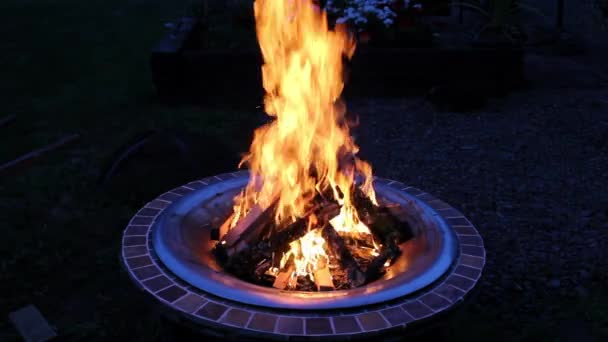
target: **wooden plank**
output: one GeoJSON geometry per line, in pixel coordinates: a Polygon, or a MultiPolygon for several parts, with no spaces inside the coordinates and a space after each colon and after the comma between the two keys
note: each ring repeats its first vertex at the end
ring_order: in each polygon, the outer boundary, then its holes
{"type": "Polygon", "coordinates": [[[313,272],[314,281],[318,291],[330,291],[335,289],[335,288],[331,274],[327,265],[323,265],[325,266],[319,268],[313,272]]]}
{"type": "Polygon", "coordinates": [[[9,314],[9,318],[10,320],[24,340],[28,342],[38,342],[47,341],[57,336],[56,332],[53,330],[37,308],[31,304],[9,314]]]}
{"type": "MultiPolygon", "coordinates": [[[[238,221],[235,226],[226,232],[222,237],[222,243],[226,248],[230,248],[234,246],[241,238],[241,236],[251,229],[255,229],[255,222],[261,221],[262,217],[265,212],[257,203],[247,212],[245,216],[238,221]]],[[[220,229],[221,230],[228,229],[224,224],[220,229]]]]}
{"type": "Polygon", "coordinates": [[[247,249],[260,238],[260,234],[267,224],[271,224],[278,200],[278,196],[269,207],[265,209],[263,209],[257,204],[252,207],[245,216],[238,221],[237,224],[224,235],[220,244],[222,248],[226,251],[227,256],[231,257],[233,255],[247,249]]]}
{"type": "Polygon", "coordinates": [[[289,288],[295,288],[297,277],[292,276],[295,268],[292,263],[286,270],[280,271],[275,280],[273,284],[273,287],[281,290],[289,288]]]}
{"type": "Polygon", "coordinates": [[[80,138],[80,134],[72,134],[61,139],[51,144],[39,149],[33,151],[21,156],[14,160],[0,165],[0,173],[34,160],[39,158],[48,153],[59,148],[67,145],[75,141],[80,138]]]}
{"type": "Polygon", "coordinates": [[[230,226],[232,222],[234,215],[234,211],[223,223],[219,228],[218,231],[218,238],[215,240],[219,240],[223,238],[230,230],[230,226]]]}

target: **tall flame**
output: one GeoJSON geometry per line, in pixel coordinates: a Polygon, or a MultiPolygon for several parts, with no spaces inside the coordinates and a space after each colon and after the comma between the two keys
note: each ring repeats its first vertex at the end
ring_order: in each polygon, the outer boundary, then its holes
{"type": "MultiPolygon", "coordinates": [[[[342,57],[352,57],[356,44],[343,26],[329,31],[326,15],[309,0],[256,0],[254,4],[257,36],[264,60],[262,70],[266,112],[275,118],[271,123],[256,130],[249,154],[240,162],[249,164],[252,176],[250,182],[243,193],[235,199],[235,213],[232,218],[232,226],[255,204],[266,208],[276,201],[275,223],[280,227],[302,216],[310,209],[314,197],[320,193],[330,193],[337,202],[342,205],[340,231],[351,229],[359,233],[362,228],[353,205],[354,174],[362,174],[364,181],[360,188],[376,204],[375,196],[371,181],[371,166],[353,157],[359,150],[350,135],[344,107],[338,100],[344,87],[342,57]]],[[[323,245],[319,234],[313,234],[291,247],[307,245],[317,250],[323,245]]]]}

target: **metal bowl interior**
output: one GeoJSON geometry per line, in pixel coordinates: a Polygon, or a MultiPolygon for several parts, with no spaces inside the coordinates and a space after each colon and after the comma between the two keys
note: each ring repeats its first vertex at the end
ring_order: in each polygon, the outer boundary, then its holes
{"type": "Polygon", "coordinates": [[[240,174],[235,178],[208,185],[188,194],[166,209],[153,227],[153,247],[161,262],[178,277],[201,290],[222,298],[251,305],[283,309],[314,310],[351,308],[384,302],[404,296],[425,288],[436,281],[449,270],[457,255],[456,238],[450,228],[438,214],[421,200],[404,191],[376,182],[375,189],[378,197],[403,205],[411,218],[410,225],[414,232],[414,237],[400,245],[402,254],[380,279],[358,288],[346,290],[315,292],[289,291],[260,286],[239,279],[224,271],[216,261],[212,251],[216,241],[211,240],[211,222],[217,223],[226,218],[232,208],[232,199],[248,182],[248,174],[240,174]]]}

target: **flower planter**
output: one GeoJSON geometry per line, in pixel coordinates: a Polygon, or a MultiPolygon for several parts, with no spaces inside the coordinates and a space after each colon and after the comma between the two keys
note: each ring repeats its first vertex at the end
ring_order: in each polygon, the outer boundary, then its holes
{"type": "MultiPolygon", "coordinates": [[[[351,62],[347,63],[347,78],[346,95],[405,95],[424,92],[435,86],[465,84],[471,82],[494,94],[507,92],[521,85],[524,80],[523,49],[515,46],[444,48],[409,48],[405,47],[385,48],[360,44],[351,62]]],[[[263,93],[260,67],[263,60],[258,50],[229,50],[207,49],[201,46],[200,39],[189,39],[193,37],[200,37],[201,24],[188,21],[189,32],[181,32],[177,38],[164,37],[160,44],[152,51],[151,66],[154,81],[159,95],[164,98],[184,98],[213,103],[260,103],[263,93]]]]}

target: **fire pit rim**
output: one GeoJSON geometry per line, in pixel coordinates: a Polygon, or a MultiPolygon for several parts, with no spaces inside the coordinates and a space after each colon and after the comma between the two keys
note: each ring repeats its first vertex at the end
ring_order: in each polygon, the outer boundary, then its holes
{"type": "Polygon", "coordinates": [[[242,172],[233,172],[201,179],[173,189],[146,204],[131,220],[123,233],[121,256],[121,264],[136,285],[158,303],[167,317],[184,322],[189,322],[207,331],[211,329],[214,333],[282,340],[290,336],[312,337],[325,340],[347,339],[403,330],[429,320],[441,313],[451,311],[471,295],[481,278],[486,256],[483,240],[476,229],[460,212],[444,202],[414,187],[409,187],[398,181],[377,178],[375,181],[405,190],[424,201],[442,216],[455,233],[459,244],[459,252],[455,264],[440,281],[414,294],[387,303],[349,310],[331,310],[323,312],[293,312],[252,306],[225,300],[199,290],[183,282],[166,269],[154,253],[150,234],[152,226],[161,213],[173,202],[197,188],[238,176],[242,172]]]}

